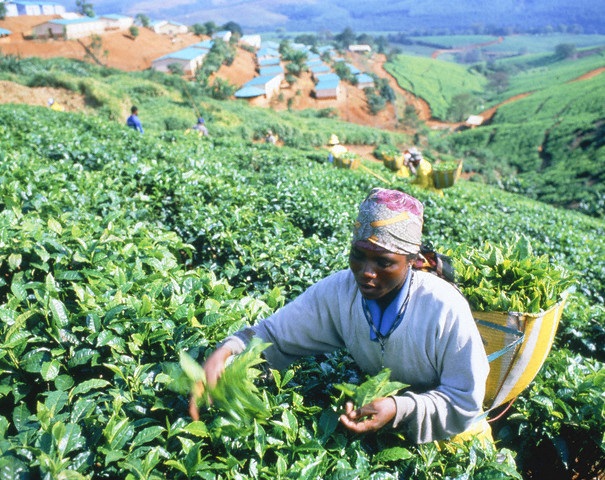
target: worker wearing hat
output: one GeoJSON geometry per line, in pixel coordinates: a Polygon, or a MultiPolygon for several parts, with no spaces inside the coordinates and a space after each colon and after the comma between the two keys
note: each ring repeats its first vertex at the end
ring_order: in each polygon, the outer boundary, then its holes
{"type": "Polygon", "coordinates": [[[329,155],[328,158],[329,162],[333,162],[335,158],[340,158],[343,154],[347,152],[347,148],[340,144],[338,137],[334,134],[332,134],[329,139],[328,144],[329,155]]]}

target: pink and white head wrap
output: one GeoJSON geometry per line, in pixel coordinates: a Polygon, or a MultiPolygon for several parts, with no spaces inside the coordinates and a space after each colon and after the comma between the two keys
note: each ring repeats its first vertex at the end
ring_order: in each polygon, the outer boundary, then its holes
{"type": "Polygon", "coordinates": [[[423,215],[423,205],[419,200],[401,191],[378,188],[374,188],[360,205],[357,219],[355,223],[352,243],[360,247],[376,250],[377,248],[386,250],[392,253],[403,254],[415,254],[419,253],[422,237],[423,215]]]}

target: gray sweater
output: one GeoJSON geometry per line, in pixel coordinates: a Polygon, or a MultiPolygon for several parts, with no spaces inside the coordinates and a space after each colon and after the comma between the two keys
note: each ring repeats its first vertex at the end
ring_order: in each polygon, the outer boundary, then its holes
{"type": "Polygon", "coordinates": [[[392,379],[411,386],[395,398],[397,411],[393,426],[402,429],[408,439],[420,443],[448,438],[469,428],[481,412],[489,366],[484,347],[467,302],[461,294],[447,282],[430,273],[415,271],[408,306],[402,322],[387,340],[383,357],[379,343],[370,340],[370,328],[364,315],[361,298],[351,271],[347,269],[335,273],[313,285],[301,295],[271,316],[249,329],[243,330],[226,339],[224,343],[236,354],[242,351],[253,334],[272,344],[265,352],[266,359],[273,368],[283,369],[301,356],[332,352],[343,347],[347,350],[362,370],[374,376],[384,366],[390,369],[392,379]]]}

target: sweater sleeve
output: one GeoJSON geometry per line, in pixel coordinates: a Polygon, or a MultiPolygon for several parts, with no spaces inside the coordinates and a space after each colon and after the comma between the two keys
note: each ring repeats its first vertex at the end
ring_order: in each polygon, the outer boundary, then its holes
{"type": "Polygon", "coordinates": [[[326,278],[309,287],[305,292],[273,314],[256,325],[238,332],[224,341],[222,345],[226,345],[235,353],[240,353],[253,336],[259,336],[263,341],[271,343],[264,353],[266,359],[273,368],[284,369],[298,358],[309,355],[332,352],[344,346],[339,326],[342,304],[346,302],[347,295],[343,291],[343,281],[346,271],[341,271],[326,278]]]}
{"type": "Polygon", "coordinates": [[[481,412],[489,366],[482,341],[469,308],[465,301],[459,302],[456,307],[448,310],[442,323],[443,327],[436,334],[438,340],[435,344],[435,363],[439,373],[439,381],[437,385],[425,391],[408,391],[399,396],[394,397],[397,405],[397,411],[393,426],[402,428],[410,440],[421,443],[449,438],[468,429],[481,412]]]}

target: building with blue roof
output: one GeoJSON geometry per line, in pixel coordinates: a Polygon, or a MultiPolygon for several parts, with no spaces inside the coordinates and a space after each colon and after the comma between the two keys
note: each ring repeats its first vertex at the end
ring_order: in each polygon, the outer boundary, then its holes
{"type": "Polygon", "coordinates": [[[198,69],[202,66],[207,52],[206,50],[194,47],[187,47],[167,54],[153,60],[151,68],[157,71],[166,72],[166,73],[171,71],[171,66],[176,65],[180,66],[185,74],[193,76],[198,69]]]}
{"type": "Polygon", "coordinates": [[[0,28],[0,37],[7,36],[11,34],[12,32],[9,30],[2,28],[0,28]]]}
{"type": "Polygon", "coordinates": [[[284,71],[283,67],[279,65],[274,65],[276,66],[261,67],[259,71],[260,76],[281,75],[283,80],[284,76],[284,71]]]}
{"type": "Polygon", "coordinates": [[[318,64],[310,66],[309,69],[311,72],[314,78],[321,74],[330,73],[331,71],[331,67],[324,63],[320,63],[322,64],[318,64]]]}
{"type": "Polygon", "coordinates": [[[118,14],[106,14],[99,17],[106,23],[106,30],[126,30],[130,28],[134,23],[134,18],[129,16],[118,14]]]}
{"type": "Polygon", "coordinates": [[[315,98],[320,99],[338,99],[340,92],[340,79],[337,74],[333,76],[331,75],[328,74],[324,75],[320,75],[318,81],[315,86],[314,90],[314,94],[315,98]]]}
{"type": "Polygon", "coordinates": [[[259,67],[263,67],[279,65],[281,61],[279,57],[270,57],[266,58],[258,59],[258,63],[259,67]]]}
{"type": "Polygon", "coordinates": [[[374,78],[371,76],[365,73],[360,73],[356,75],[358,88],[362,89],[367,88],[373,88],[375,84],[374,83],[374,78]]]}
{"type": "Polygon", "coordinates": [[[278,74],[279,75],[273,75],[259,76],[252,79],[245,84],[244,84],[242,88],[235,92],[234,96],[237,98],[245,98],[250,99],[260,97],[267,99],[271,98],[278,93],[281,87],[282,75],[278,74]]]}
{"type": "Polygon", "coordinates": [[[94,34],[100,35],[105,32],[106,23],[99,18],[83,17],[74,19],[53,19],[38,25],[34,26],[32,30],[34,37],[39,38],[53,38],[74,39],[88,37],[94,34]]]}
{"type": "Polygon", "coordinates": [[[7,16],[32,15],[38,16],[39,15],[60,15],[65,13],[65,6],[52,2],[40,2],[15,0],[13,1],[5,2],[7,16]]]}

